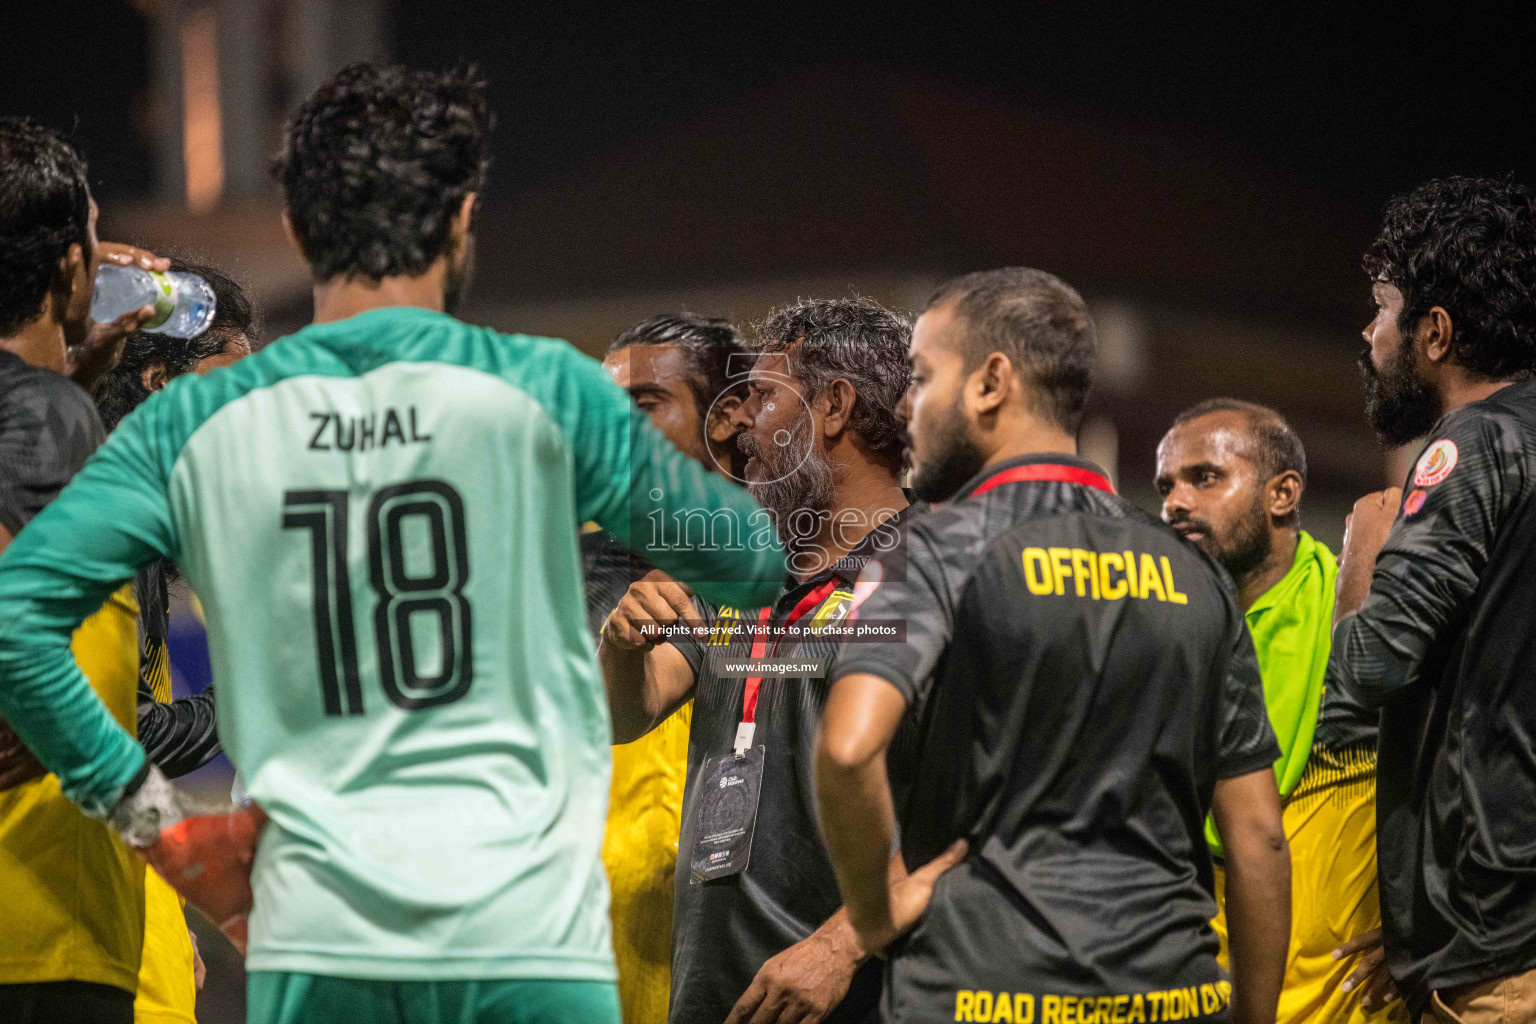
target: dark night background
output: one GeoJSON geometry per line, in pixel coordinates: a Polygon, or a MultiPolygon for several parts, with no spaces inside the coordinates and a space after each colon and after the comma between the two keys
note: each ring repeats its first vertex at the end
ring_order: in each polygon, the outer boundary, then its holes
{"type": "MultiPolygon", "coordinates": [[[[513,15],[502,2],[398,2],[388,4],[390,54],[407,63],[431,65],[470,59],[489,71],[500,118],[498,184],[515,185],[553,178],[628,138],[685,119],[764,84],[824,67],[846,66],[854,80],[872,68],[916,71],[963,84],[1026,91],[1123,114],[1156,118],[1177,131],[1209,131],[1369,211],[1393,191],[1436,174],[1527,172],[1532,157],[1532,13],[1504,10],[1413,18],[1364,4],[1303,13],[1275,10],[1211,16],[1193,6],[1155,11],[1114,4],[1014,5],[994,9],[894,11],[873,5],[740,5],[708,4],[552,5],[513,15]]],[[[3,106],[64,128],[78,119],[77,135],[108,197],[147,190],[152,167],[133,125],[134,95],[149,79],[144,21],[131,4],[94,0],[62,13],[45,4],[10,4],[0,48],[7,74],[3,106]]]]}
{"type": "MultiPolygon", "coordinates": [[[[397,2],[386,4],[385,40],[392,57],[421,66],[473,60],[488,72],[499,120],[490,201],[563,180],[608,154],[758,96],[768,102],[729,144],[752,150],[751,132],[776,119],[810,133],[840,126],[841,114],[903,82],[1020,110],[1065,108],[1092,117],[1131,119],[1176,145],[1230,148],[1340,202],[1359,218],[1341,228],[1358,248],[1386,197],[1427,177],[1449,173],[1508,174],[1529,181],[1533,164],[1532,14],[1490,8],[1484,18],[1468,7],[1421,18],[1367,5],[1335,5],[1333,10],[1232,12],[1213,17],[1198,7],[1089,4],[897,10],[888,5],[558,4],[513,14],[503,2],[397,2]],[[793,102],[808,95],[825,101],[825,109],[793,102]],[[795,92],[796,82],[815,83],[811,94],[795,92]]],[[[7,80],[0,106],[73,131],[105,201],[148,194],[155,185],[140,96],[149,80],[149,45],[142,11],[157,5],[97,1],[78,5],[10,4],[0,45],[7,80]]],[[[841,190],[820,188],[816,160],[751,175],[788,185],[778,216],[795,219],[794,189],[810,192],[818,216],[859,209],[882,180],[840,181],[841,190]]],[[[881,177],[898,181],[923,174],[921,152],[896,149],[878,154],[881,177]]],[[[752,238],[737,238],[743,267],[752,265],[752,238]]],[[[496,246],[516,240],[486,238],[491,263],[496,246]]],[[[804,251],[803,266],[825,257],[804,251]]]]}
{"type": "MultiPolygon", "coordinates": [[[[1311,461],[1305,526],[1335,546],[1351,501],[1401,471],[1366,431],[1354,363],[1370,299],[1359,261],[1387,198],[1427,178],[1454,173],[1505,176],[1536,185],[1535,9],[1353,5],[1212,14],[1196,5],[948,5],[652,3],[544,6],[416,0],[99,0],[65,5],[9,1],[0,20],[0,114],[26,113],[69,133],[87,156],[107,238],[197,250],[246,278],[279,333],[309,318],[308,282],[277,230],[277,192],[251,175],[210,213],[188,213],[180,191],[175,50],[155,31],[199,7],[261,31],[245,80],[254,82],[261,118],[224,117],[225,146],[236,131],[271,153],[285,112],[302,98],[293,67],[335,71],[347,32],[323,46],[293,27],[296,11],[373,19],[385,54],[418,67],[473,61],[489,75],[498,124],[479,242],[480,271],[467,317],[505,329],[557,334],[594,353],[629,322],[682,307],[749,320],[797,294],[862,292],[910,309],[948,274],[1016,262],[1060,272],[1093,302],[1107,353],[1083,445],[1136,501],[1155,509],[1150,483],[1156,441],[1177,410],[1220,392],[1273,404],[1296,424],[1311,461]],[[260,8],[256,22],[230,17],[260,8]]],[[[243,1020],[240,960],[214,932],[200,926],[211,974],[198,1011],[207,1022],[243,1020]]],[[[208,669],[196,620],[182,615],[172,646],[179,692],[202,685],[208,669]]],[[[228,786],[228,765],[206,776],[210,790],[228,786]]]]}

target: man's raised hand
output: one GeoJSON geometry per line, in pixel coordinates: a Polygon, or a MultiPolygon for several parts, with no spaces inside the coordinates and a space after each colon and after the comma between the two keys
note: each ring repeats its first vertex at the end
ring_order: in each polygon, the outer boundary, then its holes
{"type": "MultiPolygon", "coordinates": [[[[90,322],[79,344],[71,344],[66,354],[68,376],[88,392],[94,393],[101,380],[116,366],[122,354],[127,338],[155,315],[155,307],[147,305],[127,312],[108,322],[90,322]]],[[[98,249],[101,262],[122,266],[134,266],[153,272],[164,272],[170,269],[170,260],[136,247],[119,243],[99,242],[98,249]]]]}
{"type": "Polygon", "coordinates": [[[667,639],[663,631],[665,627],[697,618],[689,588],[662,572],[654,570],[631,586],[604,624],[603,634],[607,642],[620,649],[648,651],[667,639]]]}

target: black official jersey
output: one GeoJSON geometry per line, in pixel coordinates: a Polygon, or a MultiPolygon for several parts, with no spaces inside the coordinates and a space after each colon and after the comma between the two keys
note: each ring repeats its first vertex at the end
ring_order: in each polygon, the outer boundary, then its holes
{"type": "Polygon", "coordinates": [[[889,1020],[1225,1020],[1231,988],[1216,960],[1212,871],[1202,828],[1217,780],[1269,769],[1279,753],[1266,713],[1257,659],[1229,580],[1201,551],[1111,492],[1099,471],[1084,460],[1054,455],[1013,460],[982,473],[952,504],[910,524],[904,582],[881,578],[878,564],[863,579],[877,584],[856,610],[857,619],[906,620],[906,645],[844,647],[833,676],[872,672],[920,707],[921,745],[910,793],[899,805],[903,853],[911,869],[926,863],[960,836],[970,840],[969,859],[939,879],[928,913],[891,954],[885,1008],[889,1020]]]}
{"type": "Polygon", "coordinates": [[[0,350],[0,525],[14,535],[53,500],[105,438],[103,426],[89,397],[77,384],[50,370],[34,367],[9,351],[0,350]]]}
{"type": "MultiPolygon", "coordinates": [[[[796,659],[821,666],[812,676],[763,677],[756,709],[755,743],[765,746],[765,764],[750,862],[742,873],[703,882],[693,880],[690,855],[697,841],[701,780],[706,759],[730,753],[743,714],[745,678],[720,674],[732,663],[746,661],[754,644],[738,624],[758,622],[760,609],[715,608],[695,598],[702,619],[713,627],[709,641],[681,636],[672,642],[693,667],[697,682],[675,883],[670,1024],[714,1024],[724,1020],[766,960],[807,937],[842,907],[842,899],[817,826],[813,770],[816,738],[830,684],[827,672],[842,641],[825,634],[765,644],[761,655],[778,659],[796,659]]],[[[829,571],[786,589],[774,605],[769,622],[782,624],[802,605],[800,624],[813,631],[843,622],[852,605],[854,580],[873,554],[899,558],[911,509],[883,524],[829,571]]],[[[871,1024],[878,1019],[881,966],[870,960],[856,974],[844,1000],[826,1019],[827,1024],[871,1024]]],[[[916,747],[915,729],[905,723],[892,758],[893,786],[903,787],[900,761],[916,747]]]]}
{"type": "Polygon", "coordinates": [[[1433,991],[1536,969],[1536,383],[1515,384],[1442,417],[1405,483],[1401,513],[1375,565],[1370,593],[1360,611],[1336,627],[1331,667],[1357,699],[1382,709],[1377,786],[1379,887],[1390,969],[1416,1012],[1433,991]]]}

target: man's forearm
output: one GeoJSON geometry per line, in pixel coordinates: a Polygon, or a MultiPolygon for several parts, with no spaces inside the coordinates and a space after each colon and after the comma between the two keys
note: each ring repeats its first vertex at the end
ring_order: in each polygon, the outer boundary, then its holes
{"type": "Polygon", "coordinates": [[[125,787],[138,776],[146,760],[143,750],[115,720],[88,683],[66,645],[43,647],[0,635],[0,714],[44,766],[58,775],[65,794],[91,813],[104,816],[121,796],[125,787]]]}
{"type": "Polygon", "coordinates": [[[138,740],[148,756],[168,778],[177,778],[205,765],[219,753],[221,748],[217,733],[213,687],[209,687],[199,694],[165,703],[141,699],[137,709],[138,740]]]}
{"type": "Polygon", "coordinates": [[[1282,844],[1278,850],[1251,844],[1244,850],[1227,845],[1226,908],[1234,985],[1233,1024],[1269,1024],[1274,1021],[1283,983],[1290,936],[1291,871],[1288,847],[1282,844]]]}
{"type": "Polygon", "coordinates": [[[612,643],[605,637],[600,641],[598,655],[608,696],[614,744],[631,743],[647,734],[687,701],[693,690],[692,671],[685,658],[668,645],[660,645],[648,651],[612,643]]]}
{"type": "Polygon", "coordinates": [[[812,934],[810,938],[819,942],[833,955],[842,958],[855,965],[861,964],[869,958],[860,944],[856,933],[851,924],[846,908],[841,908],[812,934]]]}
{"type": "MultiPolygon", "coordinates": [[[[869,957],[860,944],[849,918],[847,907],[842,907],[815,931],[812,936],[824,941],[840,954],[846,954],[852,958],[852,962],[860,964],[869,957]]],[[[887,886],[893,886],[907,876],[904,860],[899,853],[889,858],[887,873],[887,886]]]]}
{"type": "Polygon", "coordinates": [[[871,936],[883,936],[893,927],[888,878],[894,835],[894,809],[886,773],[884,752],[859,763],[842,763],[824,747],[817,758],[817,789],[825,842],[843,895],[849,922],[859,934],[863,946],[871,936]]]}
{"type": "Polygon", "coordinates": [[[1334,625],[1359,611],[1369,594],[1374,573],[1374,560],[1357,559],[1345,563],[1340,568],[1336,586],[1336,598],[1333,615],[1334,625]]]}
{"type": "Polygon", "coordinates": [[[614,743],[627,743],[645,734],[655,724],[646,709],[645,689],[646,685],[645,651],[609,643],[605,637],[599,642],[598,655],[608,697],[614,743]]]}

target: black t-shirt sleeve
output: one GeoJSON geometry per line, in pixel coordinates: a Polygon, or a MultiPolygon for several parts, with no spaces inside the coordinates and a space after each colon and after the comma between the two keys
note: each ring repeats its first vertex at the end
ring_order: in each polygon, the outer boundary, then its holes
{"type": "Polygon", "coordinates": [[[1331,661],[1342,688],[1367,707],[1379,707],[1407,684],[1435,638],[1458,618],[1476,591],[1509,499],[1521,492],[1524,461],[1519,435],[1494,415],[1471,412],[1447,424],[1421,456],[1409,478],[1402,509],[1375,564],[1370,591],[1360,610],[1336,625],[1331,661]],[[1449,471],[1435,482],[1437,453],[1455,452],[1449,471]]]}
{"type": "Polygon", "coordinates": [[[13,536],[53,500],[105,438],[103,428],[88,396],[75,383],[57,374],[29,368],[21,379],[13,381],[0,397],[0,522],[13,536]]]}
{"type": "Polygon", "coordinates": [[[873,559],[864,569],[855,588],[855,607],[849,618],[854,620],[896,623],[905,627],[905,642],[847,642],[842,645],[831,673],[833,679],[862,672],[883,678],[901,692],[909,705],[919,704],[928,694],[934,669],[953,635],[955,603],[948,568],[935,541],[921,528],[910,528],[900,572],[888,571],[885,560],[873,559]]]}
{"type": "MultiPolygon", "coordinates": [[[[704,641],[690,629],[673,635],[668,641],[688,662],[696,679],[700,673],[705,654],[704,641]]],[[[702,623],[712,623],[716,620],[717,612],[714,606],[695,595],[692,599],[696,621],[702,623]]]]}
{"type": "Polygon", "coordinates": [[[1218,725],[1217,779],[1230,779],[1270,767],[1280,758],[1281,752],[1268,716],[1259,664],[1251,636],[1240,616],[1223,677],[1218,725]]]}

